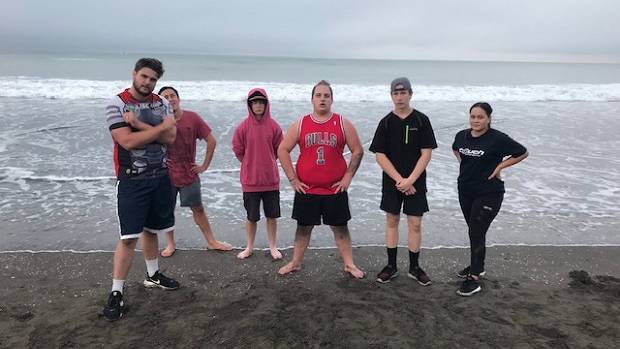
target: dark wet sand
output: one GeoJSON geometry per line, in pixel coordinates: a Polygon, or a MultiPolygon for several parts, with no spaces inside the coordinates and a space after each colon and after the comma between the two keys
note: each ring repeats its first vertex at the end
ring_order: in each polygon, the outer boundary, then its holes
{"type": "MultiPolygon", "coordinates": [[[[122,320],[110,324],[99,316],[111,285],[112,253],[0,253],[0,348],[159,348],[172,347],[195,348],[413,348],[620,348],[620,247],[489,247],[487,254],[487,273],[482,292],[468,299],[455,295],[458,284],[455,272],[468,263],[468,251],[464,249],[422,250],[421,263],[433,280],[433,286],[425,287],[406,277],[408,263],[405,249],[399,249],[400,277],[385,285],[376,284],[374,277],[386,261],[385,248],[367,247],[353,249],[356,262],[369,276],[360,282],[345,275],[336,250],[308,250],[303,271],[282,278],[275,272],[285,262],[272,262],[262,250],[247,260],[239,261],[234,257],[238,251],[223,253],[208,251],[178,251],[173,257],[160,262],[162,269],[183,283],[179,291],[146,290],[141,284],[145,267],[138,253],[125,290],[125,297],[130,309],[122,320]]],[[[291,258],[292,250],[285,250],[285,259],[291,258]]]]}

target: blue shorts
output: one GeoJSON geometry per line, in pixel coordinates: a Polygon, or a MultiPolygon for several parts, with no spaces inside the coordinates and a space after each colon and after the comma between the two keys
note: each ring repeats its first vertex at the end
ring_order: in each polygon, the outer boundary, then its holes
{"type": "Polygon", "coordinates": [[[138,238],[143,231],[149,232],[154,234],[174,230],[174,224],[175,192],[167,175],[158,178],[133,180],[129,179],[119,180],[117,184],[117,208],[120,226],[120,230],[119,234],[121,239],[131,239],[138,238]]]}

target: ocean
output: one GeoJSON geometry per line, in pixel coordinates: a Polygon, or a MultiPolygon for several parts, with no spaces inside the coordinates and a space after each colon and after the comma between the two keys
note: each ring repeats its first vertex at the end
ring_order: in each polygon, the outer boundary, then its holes
{"type": "MultiPolygon", "coordinates": [[[[409,76],[414,86],[413,106],[431,118],[438,144],[428,168],[428,196],[430,211],[423,218],[423,248],[468,246],[467,230],[459,208],[456,187],[458,164],[450,150],[455,133],[468,126],[468,109],[473,102],[488,101],[494,108],[493,125],[528,147],[530,155],[525,161],[502,172],[507,190],[502,209],[487,235],[487,244],[506,245],[620,245],[620,136],[620,64],[519,63],[489,62],[356,60],[180,55],[154,55],[163,61],[166,72],[157,86],[172,85],[178,88],[183,108],[198,112],[212,128],[218,142],[211,168],[202,175],[203,199],[216,237],[237,246],[245,245],[244,219],[238,164],[229,145],[235,126],[248,114],[244,101],[251,87],[264,87],[270,95],[272,114],[284,130],[298,117],[311,111],[310,92],[314,83],[324,78],[332,83],[334,92],[333,109],[353,121],[367,152],[349,190],[352,218],[350,225],[354,246],[384,245],[384,214],[379,210],[381,171],[368,148],[378,121],[390,111],[389,82],[397,76],[409,76]]],[[[107,99],[129,86],[137,55],[57,54],[50,55],[2,54],[0,62],[0,251],[35,250],[112,250],[118,238],[111,138],[105,123],[104,109],[107,99]]],[[[177,208],[177,240],[180,248],[204,248],[205,243],[188,210],[177,208]]],[[[290,217],[293,194],[286,180],[281,183],[282,217],[279,221],[278,246],[292,246],[295,224],[290,217]]],[[[310,246],[321,248],[334,246],[333,236],[327,227],[316,227],[310,246]]],[[[260,222],[256,246],[266,247],[265,228],[260,222]]],[[[401,221],[401,245],[406,245],[406,221],[401,221]]],[[[199,145],[198,158],[204,155],[204,142],[199,145]]]]}

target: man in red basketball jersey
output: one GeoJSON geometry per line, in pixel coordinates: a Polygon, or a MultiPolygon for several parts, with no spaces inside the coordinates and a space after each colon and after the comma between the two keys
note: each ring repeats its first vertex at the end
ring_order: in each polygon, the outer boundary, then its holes
{"type": "Polygon", "coordinates": [[[328,82],[322,80],[315,85],[312,91],[313,112],[300,118],[290,126],[278,149],[278,157],[289,181],[295,191],[292,218],[297,220],[293,259],[277,272],[282,275],[300,270],[304,254],[308,246],[313,227],[322,223],[330,226],[334,234],[336,243],[344,263],[344,270],[360,280],[365,275],[353,262],[350,235],[347,224],[351,217],[348,202],[347,189],[362,160],[363,148],[354,127],[350,121],[331,111],[333,100],[332,89],[328,82]],[[300,148],[300,153],[295,169],[293,166],[290,153],[297,144],[300,148]],[[351,152],[351,157],[348,167],[343,155],[345,143],[351,152]]]}

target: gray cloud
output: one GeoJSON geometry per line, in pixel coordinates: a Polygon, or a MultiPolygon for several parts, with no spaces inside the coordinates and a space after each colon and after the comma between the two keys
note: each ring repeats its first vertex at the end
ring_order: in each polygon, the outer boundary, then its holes
{"type": "Polygon", "coordinates": [[[402,2],[304,0],[244,1],[154,1],[136,0],[132,2],[114,0],[95,2],[61,0],[51,3],[29,0],[22,0],[5,4],[0,15],[0,46],[3,51],[22,51],[149,52],[262,55],[310,57],[384,58],[407,59],[492,59],[513,60],[526,59],[584,61],[620,61],[620,3],[613,1],[515,1],[449,0],[436,2],[418,1],[402,2]]]}

